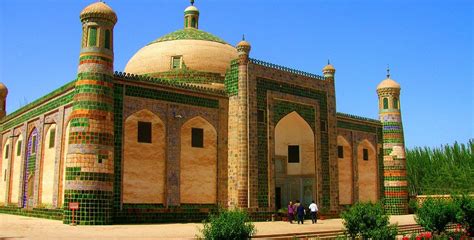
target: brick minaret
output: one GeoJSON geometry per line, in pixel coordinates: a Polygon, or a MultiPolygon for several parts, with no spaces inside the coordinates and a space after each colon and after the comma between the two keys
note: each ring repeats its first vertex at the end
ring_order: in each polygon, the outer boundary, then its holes
{"type": "Polygon", "coordinates": [[[238,62],[238,88],[237,95],[229,97],[229,183],[228,185],[229,189],[229,207],[245,208],[249,207],[248,200],[248,181],[249,177],[248,172],[248,165],[249,161],[248,156],[249,152],[248,137],[248,73],[249,55],[251,47],[249,43],[243,39],[236,47],[239,55],[238,62]]]}
{"type": "Polygon", "coordinates": [[[408,194],[406,170],[406,161],[404,139],[402,121],[400,107],[400,85],[390,78],[390,72],[387,68],[387,78],[380,83],[377,88],[377,92],[379,99],[379,116],[383,126],[384,175],[384,184],[385,206],[388,213],[395,215],[408,214],[408,194]]]}
{"type": "Polygon", "coordinates": [[[70,129],[69,146],[65,165],[66,171],[64,205],[65,212],[64,223],[71,223],[71,211],[67,210],[68,202],[79,202],[80,208],[76,213],[76,220],[78,224],[87,225],[112,224],[112,218],[114,163],[113,153],[114,147],[113,96],[113,29],[117,19],[115,12],[103,2],[98,2],[88,6],[81,12],[80,17],[82,24],[82,41],[72,114],[70,120],[70,129]]]}

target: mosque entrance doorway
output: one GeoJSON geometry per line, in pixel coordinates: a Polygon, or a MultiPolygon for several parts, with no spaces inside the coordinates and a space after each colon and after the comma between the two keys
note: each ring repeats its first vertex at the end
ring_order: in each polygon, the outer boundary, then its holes
{"type": "Polygon", "coordinates": [[[274,168],[275,176],[275,206],[277,209],[288,206],[289,201],[295,202],[297,200],[307,206],[316,198],[315,169],[315,151],[314,132],[308,123],[295,111],[284,116],[276,125],[275,130],[275,152],[274,156],[275,162],[274,168]]]}

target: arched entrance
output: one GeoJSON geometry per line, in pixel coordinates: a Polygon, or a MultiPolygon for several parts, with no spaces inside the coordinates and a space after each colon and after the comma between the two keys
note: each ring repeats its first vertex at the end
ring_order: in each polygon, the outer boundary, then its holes
{"type": "Polygon", "coordinates": [[[22,204],[22,208],[29,208],[33,207],[34,197],[34,181],[35,177],[36,161],[38,146],[38,132],[35,127],[30,134],[29,138],[28,138],[26,155],[24,164],[23,175],[23,183],[24,181],[22,197],[23,195],[22,204]]]}
{"type": "Polygon", "coordinates": [[[314,132],[308,123],[296,112],[291,112],[280,120],[276,125],[275,131],[275,205],[277,209],[286,206],[288,202],[298,200],[307,205],[316,198],[315,169],[316,164],[315,157],[315,151],[314,132]]]}

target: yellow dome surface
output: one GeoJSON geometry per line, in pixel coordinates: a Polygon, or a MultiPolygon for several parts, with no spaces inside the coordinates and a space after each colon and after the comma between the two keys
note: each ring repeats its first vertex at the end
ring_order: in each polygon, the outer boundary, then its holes
{"type": "Polygon", "coordinates": [[[221,39],[209,33],[197,29],[189,28],[187,29],[182,29],[164,36],[154,41],[141,49],[130,59],[125,68],[124,72],[140,75],[171,71],[172,58],[177,56],[181,58],[183,65],[188,69],[205,72],[218,73],[223,76],[230,65],[231,60],[238,58],[238,54],[236,48],[226,43],[221,39]]]}
{"type": "Polygon", "coordinates": [[[390,88],[396,88],[400,89],[400,84],[397,83],[397,82],[390,78],[388,78],[384,80],[377,86],[377,89],[390,88]]]}
{"type": "Polygon", "coordinates": [[[187,7],[184,11],[185,13],[189,11],[200,11],[194,6],[191,6],[187,7]]]}
{"type": "Polygon", "coordinates": [[[117,17],[115,12],[108,5],[103,2],[96,2],[86,7],[81,11],[80,16],[81,19],[93,16],[94,15],[99,15],[99,16],[107,18],[115,22],[117,21],[117,17]]]}
{"type": "Polygon", "coordinates": [[[238,46],[246,47],[250,47],[250,43],[244,40],[240,41],[237,45],[238,46]]]}
{"type": "Polygon", "coordinates": [[[6,96],[8,94],[8,90],[6,86],[2,83],[0,81],[0,95],[2,96],[6,96]]]}
{"type": "Polygon", "coordinates": [[[331,64],[327,64],[323,69],[323,71],[330,70],[335,70],[334,66],[331,64]]]}

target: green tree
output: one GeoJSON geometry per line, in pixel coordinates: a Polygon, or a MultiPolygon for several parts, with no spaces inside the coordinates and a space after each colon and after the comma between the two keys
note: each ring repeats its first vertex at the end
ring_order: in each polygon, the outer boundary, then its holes
{"type": "Polygon", "coordinates": [[[341,214],[344,221],[343,223],[347,234],[353,239],[360,236],[364,239],[385,240],[395,239],[398,230],[396,225],[389,225],[389,216],[385,212],[381,204],[367,203],[357,203],[341,214]]]}

